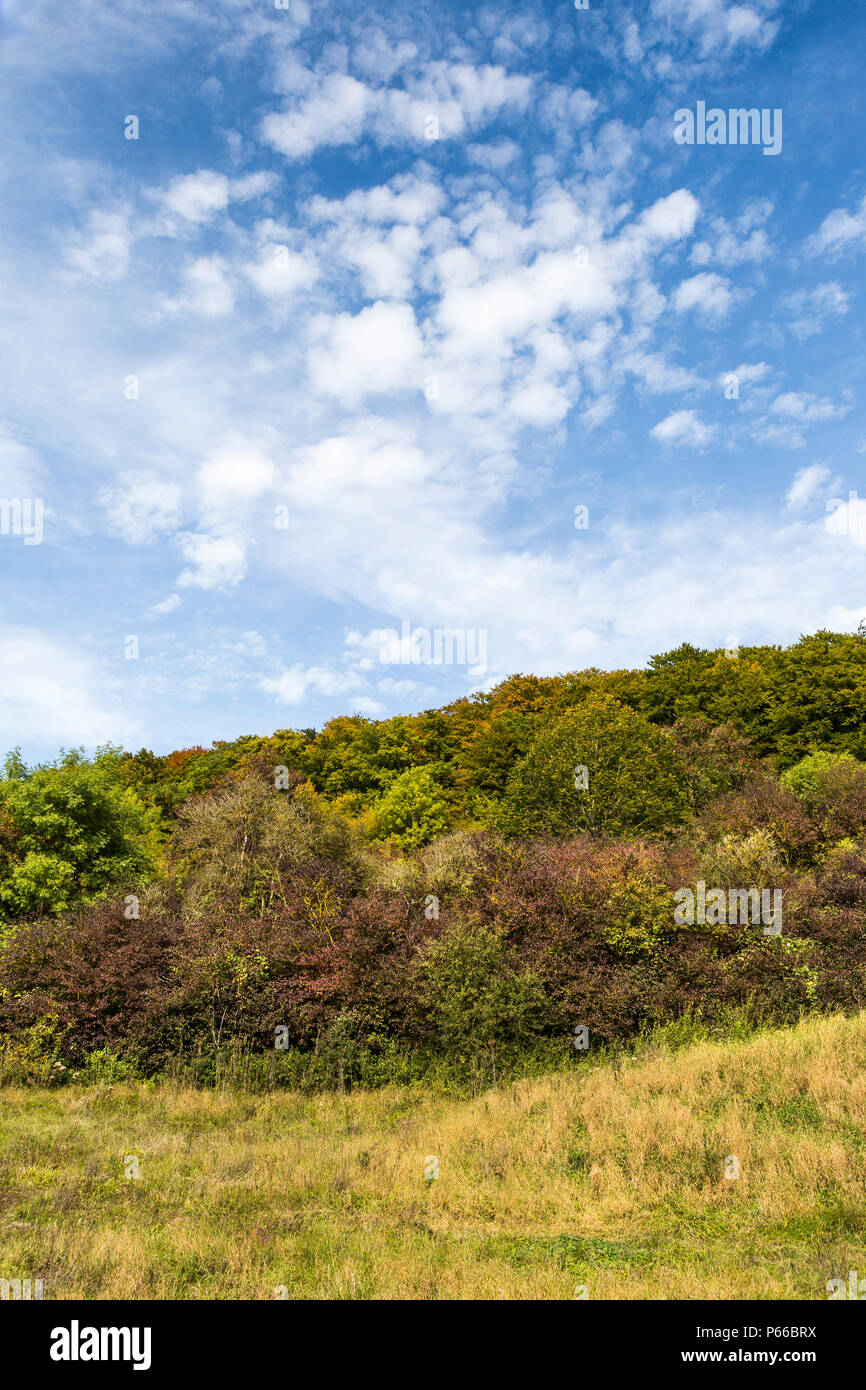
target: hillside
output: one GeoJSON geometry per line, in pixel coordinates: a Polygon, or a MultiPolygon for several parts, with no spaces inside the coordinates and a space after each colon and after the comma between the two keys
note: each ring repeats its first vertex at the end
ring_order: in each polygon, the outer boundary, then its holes
{"type": "Polygon", "coordinates": [[[660,1038],[630,1058],[576,1061],[571,1070],[457,1100],[413,1088],[306,1097],[293,1092],[263,1096],[132,1085],[5,1092],[0,1171],[5,1269],[44,1278],[45,1298],[397,1298],[572,1299],[584,1285],[589,1299],[827,1299],[826,1281],[866,1265],[866,1016],[813,1019],[737,1041],[699,1041],[675,1051],[660,1038]],[[725,1161],[738,1160],[739,1177],[725,1177],[725,1161]]]}
{"type": "Polygon", "coordinates": [[[610,697],[666,731],[679,727],[681,750],[688,756],[694,742],[696,720],[712,728],[725,727],[778,772],[818,747],[866,759],[866,639],[863,632],[844,634],[821,631],[788,646],[760,645],[710,651],[687,644],[651,658],[644,669],[607,672],[593,669],[555,676],[513,675],[490,690],[424,712],[376,720],[352,713],[331,718],[321,729],[285,729],[268,736],[248,735],[230,741],[158,755],[145,748],[125,757],[124,778],[143,799],[168,817],[192,795],[215,785],[222,776],[257,759],[296,771],[340,810],[355,815],[373,806],[399,775],[419,767],[427,770],[442,802],[446,825],[489,819],[490,812],[507,794],[509,778],[544,722],[582,705],[590,697],[610,697]]]}

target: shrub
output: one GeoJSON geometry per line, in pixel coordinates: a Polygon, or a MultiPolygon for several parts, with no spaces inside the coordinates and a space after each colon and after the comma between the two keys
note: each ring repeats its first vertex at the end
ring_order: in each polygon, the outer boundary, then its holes
{"type": "Polygon", "coordinates": [[[611,893],[602,934],[605,942],[622,956],[655,955],[674,928],[674,903],[670,889],[658,881],[647,867],[640,866],[627,870],[622,880],[616,884],[611,893]]]}
{"type": "Polygon", "coordinates": [[[812,862],[819,843],[819,838],[802,801],[792,792],[774,779],[763,777],[749,782],[741,790],[720,796],[701,814],[697,836],[705,841],[717,841],[728,835],[743,841],[757,830],[765,830],[771,833],[778,847],[778,851],[786,865],[807,864],[812,862]]]}
{"type": "Polygon", "coordinates": [[[805,803],[817,833],[826,845],[855,836],[860,837],[866,830],[866,765],[847,754],[814,754],[804,759],[781,778],[805,803]]]}
{"type": "Polygon", "coordinates": [[[425,891],[441,897],[463,895],[469,892],[473,884],[479,865],[479,851],[485,837],[476,833],[457,831],[437,840],[424,850],[420,858],[420,875],[425,891]]]}
{"type": "Polygon", "coordinates": [[[778,844],[774,835],[769,829],[760,828],[745,836],[727,834],[706,848],[700,860],[699,875],[709,885],[726,889],[732,888],[761,889],[778,885],[786,872],[778,844]]]}
{"type": "Polygon", "coordinates": [[[422,1000],[429,1009],[437,1038],[449,1049],[487,1049],[526,1041],[542,1032],[545,1026],[546,1004],[542,983],[535,971],[518,971],[509,960],[504,941],[498,933],[488,927],[459,922],[435,943],[423,963],[419,980],[422,1000]]]}
{"type": "Polygon", "coordinates": [[[840,766],[858,766],[857,761],[850,753],[844,752],[818,751],[808,755],[782,773],[779,780],[783,786],[807,802],[812,802],[826,783],[827,774],[840,766]]]}
{"type": "Polygon", "coordinates": [[[360,837],[343,817],[336,814],[310,789],[296,783],[281,791],[274,786],[273,770],[258,767],[226,779],[215,789],[191,800],[179,814],[177,827],[169,846],[169,858],[177,881],[183,884],[184,899],[192,910],[200,911],[219,900],[240,905],[249,913],[260,915],[284,898],[288,879],[300,867],[320,860],[346,865],[359,879],[362,873],[360,837]]]}
{"type": "Polygon", "coordinates": [[[61,1060],[61,1052],[64,1031],[57,1016],[49,1014],[38,1017],[14,1037],[6,1035],[0,1043],[0,1083],[42,1086],[54,1084],[62,1080],[67,1068],[61,1060]]]}

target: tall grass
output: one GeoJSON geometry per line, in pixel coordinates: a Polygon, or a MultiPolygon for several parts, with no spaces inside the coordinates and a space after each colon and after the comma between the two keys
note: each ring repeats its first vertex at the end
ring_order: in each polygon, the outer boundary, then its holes
{"type": "Polygon", "coordinates": [[[577,1290],[600,1299],[825,1298],[827,1280],[855,1269],[866,1276],[866,1014],[805,1019],[797,1026],[720,1039],[648,1036],[632,1056],[620,1055],[458,1097],[415,1085],[319,1094],[192,1089],[172,1082],[6,1089],[0,1118],[1,1277],[43,1278],[46,1298],[199,1299],[338,1298],[574,1298],[577,1290]],[[138,1157],[139,1178],[124,1177],[124,1158],[138,1157]],[[739,1177],[724,1176],[729,1157],[737,1158],[739,1177]]]}

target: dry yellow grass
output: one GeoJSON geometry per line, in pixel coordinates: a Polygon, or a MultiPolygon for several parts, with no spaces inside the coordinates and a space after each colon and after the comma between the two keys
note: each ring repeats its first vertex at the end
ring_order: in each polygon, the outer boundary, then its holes
{"type": "Polygon", "coordinates": [[[1,1092],[0,1277],[44,1278],[46,1298],[267,1299],[282,1285],[290,1298],[572,1298],[580,1285],[591,1299],[826,1298],[825,1281],[854,1267],[866,1276],[866,1016],[814,1020],[739,1042],[699,1043],[677,1053],[661,1049],[625,1062],[520,1082],[465,1101],[394,1089],[337,1096],[243,1095],[138,1085],[1,1092]],[[140,1178],[125,1179],[123,1157],[138,1155],[140,1178]],[[425,1159],[436,1156],[439,1177],[425,1181],[425,1159]],[[724,1177],[729,1154],[738,1159],[740,1178],[724,1177]]]}

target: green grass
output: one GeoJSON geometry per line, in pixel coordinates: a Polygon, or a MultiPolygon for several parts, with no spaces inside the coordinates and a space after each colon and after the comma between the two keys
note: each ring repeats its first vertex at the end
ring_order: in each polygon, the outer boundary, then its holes
{"type": "Polygon", "coordinates": [[[707,1037],[673,1048],[659,1038],[633,1055],[515,1081],[470,1098],[398,1086],[341,1094],[257,1093],[137,1083],[0,1090],[0,1278],[43,1278],[46,1298],[270,1299],[283,1287],[290,1298],[573,1298],[578,1287],[600,1299],[824,1299],[827,1280],[857,1268],[866,1277],[866,1015],[813,1019],[724,1041],[707,1037]],[[734,1154],[741,1168],[736,1181],[725,1178],[725,1157],[734,1154]],[[439,1159],[439,1178],[428,1182],[423,1172],[429,1155],[439,1159]],[[124,1177],[124,1157],[138,1156],[139,1178],[124,1177]]]}

